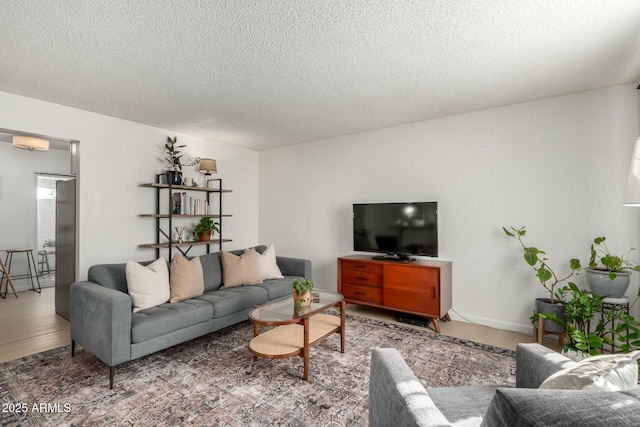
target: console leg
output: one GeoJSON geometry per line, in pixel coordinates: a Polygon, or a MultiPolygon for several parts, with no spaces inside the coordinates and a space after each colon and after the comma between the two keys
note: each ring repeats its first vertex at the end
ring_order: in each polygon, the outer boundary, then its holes
{"type": "Polygon", "coordinates": [[[114,382],[115,368],[114,366],[110,366],[109,369],[109,375],[110,389],[113,389],[114,382]]]}
{"type": "Polygon", "coordinates": [[[432,321],[434,328],[437,333],[438,333],[442,332],[440,330],[439,322],[437,318],[431,318],[430,320],[432,321]]]}
{"type": "Polygon", "coordinates": [[[451,319],[448,313],[449,312],[447,312],[444,317],[446,321],[451,321],[451,319]]]}

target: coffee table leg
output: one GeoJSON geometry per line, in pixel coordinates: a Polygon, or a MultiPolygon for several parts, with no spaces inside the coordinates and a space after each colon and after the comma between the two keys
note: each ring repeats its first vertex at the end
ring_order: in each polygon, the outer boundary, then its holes
{"type": "MultiPolygon", "coordinates": [[[[254,338],[259,335],[259,325],[256,323],[253,324],[254,330],[254,338]]],[[[255,363],[258,359],[258,358],[255,354],[253,358],[253,359],[255,363]]]]}
{"type": "Polygon", "coordinates": [[[310,318],[306,317],[303,322],[304,328],[304,342],[303,353],[304,375],[304,380],[308,382],[308,372],[309,350],[309,319],[310,318]]]}
{"type": "Polygon", "coordinates": [[[341,353],[344,353],[345,343],[345,319],[346,303],[342,300],[340,304],[341,316],[341,325],[340,329],[341,343],[341,353]]]}

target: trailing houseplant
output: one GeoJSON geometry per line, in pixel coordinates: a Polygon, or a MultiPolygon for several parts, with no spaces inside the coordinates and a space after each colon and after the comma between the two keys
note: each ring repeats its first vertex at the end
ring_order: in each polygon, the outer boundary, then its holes
{"type": "Polygon", "coordinates": [[[294,307],[297,308],[307,306],[309,306],[311,302],[311,290],[313,289],[314,285],[312,281],[306,278],[295,277],[292,282],[292,289],[294,301],[294,307]]]}
{"type": "MultiPolygon", "coordinates": [[[[582,268],[579,260],[574,258],[569,261],[570,272],[565,277],[559,277],[548,263],[548,259],[545,252],[535,247],[525,245],[522,238],[526,236],[526,228],[502,227],[507,236],[514,238],[519,242],[523,250],[523,257],[526,263],[533,268],[536,277],[549,294],[549,298],[536,298],[534,314],[530,319],[533,324],[537,321],[541,313],[552,313],[558,318],[563,318],[564,314],[564,303],[561,299],[557,299],[554,291],[559,284],[567,281],[582,268]]],[[[544,325],[544,332],[562,333],[564,329],[561,325],[549,318],[545,318],[544,325]]]]}
{"type": "Polygon", "coordinates": [[[535,247],[529,247],[525,245],[522,239],[526,234],[525,227],[518,228],[510,227],[509,229],[502,227],[507,236],[512,237],[518,241],[522,247],[524,252],[523,256],[526,263],[534,269],[537,278],[549,294],[549,303],[555,304],[555,297],[554,290],[560,283],[568,281],[571,277],[581,269],[581,264],[579,260],[574,258],[569,261],[570,272],[567,276],[559,278],[548,263],[548,259],[545,252],[535,247]]]}
{"type": "MultiPolygon", "coordinates": [[[[622,255],[618,256],[611,253],[605,242],[606,237],[596,237],[591,245],[590,251],[589,268],[605,271],[607,271],[611,280],[615,279],[618,273],[626,271],[640,271],[640,265],[626,257],[622,255]]],[[[629,253],[635,251],[635,248],[631,248],[629,253]]]]}
{"type": "Polygon", "coordinates": [[[580,290],[574,283],[570,283],[558,290],[558,298],[568,300],[567,296],[571,297],[565,305],[564,318],[548,313],[541,313],[539,316],[545,319],[552,320],[563,327],[569,338],[569,344],[564,348],[590,355],[599,355],[604,344],[615,344],[613,337],[621,351],[628,352],[640,348],[640,323],[632,316],[626,314],[625,310],[608,311],[604,315],[602,311],[604,297],[585,290],[580,290]],[[591,329],[590,327],[597,314],[600,316],[595,328],[591,329]]]}
{"type": "Polygon", "coordinates": [[[211,240],[211,233],[214,231],[219,232],[219,223],[213,221],[213,219],[209,217],[203,217],[200,221],[195,227],[193,232],[193,236],[194,240],[205,241],[211,240]]]}
{"type": "MultiPolygon", "coordinates": [[[[586,279],[589,286],[594,293],[604,296],[619,298],[623,297],[630,283],[630,275],[632,271],[640,271],[640,266],[634,261],[623,255],[612,254],[606,244],[606,237],[596,237],[590,247],[590,254],[589,265],[586,269],[586,279]]],[[[636,249],[630,248],[629,254],[636,249]]]]}

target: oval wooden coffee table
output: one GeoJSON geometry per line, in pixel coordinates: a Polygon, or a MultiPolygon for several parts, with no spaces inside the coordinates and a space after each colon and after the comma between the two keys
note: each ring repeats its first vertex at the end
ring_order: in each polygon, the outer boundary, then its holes
{"type": "Polygon", "coordinates": [[[248,314],[254,326],[254,337],[249,344],[249,348],[256,361],[258,357],[274,359],[291,357],[298,355],[303,357],[304,369],[304,380],[308,381],[309,348],[334,333],[340,334],[340,351],[344,354],[345,322],[345,304],[342,294],[326,291],[313,291],[311,306],[295,309],[292,295],[265,305],[257,306],[248,314]],[[340,307],[340,318],[323,312],[332,307],[340,307]],[[261,334],[259,330],[260,326],[274,327],[261,334]]]}

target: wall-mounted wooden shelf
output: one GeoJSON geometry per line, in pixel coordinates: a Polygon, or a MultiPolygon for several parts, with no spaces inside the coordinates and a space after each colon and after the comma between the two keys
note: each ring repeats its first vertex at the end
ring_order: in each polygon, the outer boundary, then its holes
{"type": "MultiPolygon", "coordinates": [[[[222,221],[219,221],[219,227],[218,238],[203,242],[197,241],[185,241],[178,243],[172,240],[173,221],[177,219],[187,219],[208,217],[220,220],[224,218],[233,217],[229,214],[222,214],[222,193],[232,193],[232,190],[222,188],[222,179],[210,180],[218,183],[219,188],[205,187],[198,187],[160,183],[160,178],[169,174],[157,174],[157,183],[140,183],[141,187],[156,189],[156,212],[149,214],[140,214],[139,216],[145,218],[154,218],[156,222],[156,242],[138,245],[142,248],[156,249],[156,257],[160,256],[160,249],[168,249],[168,258],[172,259],[172,248],[176,247],[184,256],[194,246],[206,245],[206,252],[210,252],[210,245],[215,244],[222,250],[222,243],[233,241],[229,239],[222,239],[222,221]],[[211,194],[217,194],[218,203],[214,211],[207,214],[179,214],[173,213],[174,194],[186,193],[184,192],[195,192],[206,193],[206,199],[205,203],[208,207],[204,211],[208,210],[211,205],[211,194]],[[160,198],[163,191],[168,191],[168,204],[166,209],[161,208],[160,198]],[[189,247],[182,251],[181,247],[189,247]],[[167,242],[161,242],[164,238],[167,242]]],[[[189,208],[187,212],[200,210],[189,208]]]]}

